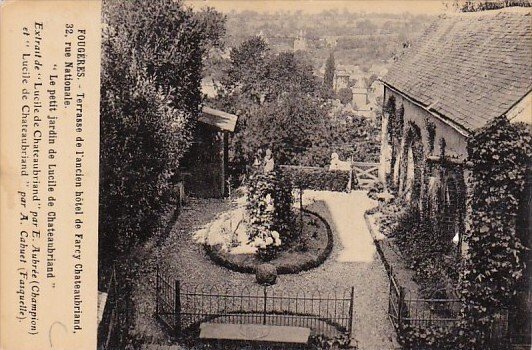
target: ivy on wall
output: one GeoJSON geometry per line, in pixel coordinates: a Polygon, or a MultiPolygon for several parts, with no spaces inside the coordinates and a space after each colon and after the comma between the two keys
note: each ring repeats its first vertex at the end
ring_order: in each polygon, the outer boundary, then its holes
{"type": "Polygon", "coordinates": [[[483,349],[489,341],[489,334],[485,330],[489,329],[499,310],[508,307],[515,293],[517,283],[522,276],[524,268],[523,256],[525,249],[516,233],[516,222],[519,206],[519,199],[524,189],[528,166],[532,156],[532,137],[528,128],[512,124],[505,117],[499,117],[468,139],[468,154],[471,167],[471,175],[468,182],[467,206],[471,208],[464,240],[469,245],[461,273],[461,297],[464,302],[464,330],[467,335],[463,340],[468,343],[468,349],[483,349]]]}
{"type": "Polygon", "coordinates": [[[428,145],[428,153],[431,154],[434,150],[436,129],[436,125],[431,120],[427,119],[426,121],[426,125],[428,145]]]}
{"type": "MultiPolygon", "coordinates": [[[[418,327],[405,326],[399,334],[400,342],[408,349],[460,349],[464,350],[497,349],[506,349],[510,344],[498,330],[503,312],[513,301],[517,286],[523,276],[525,248],[520,240],[516,230],[520,201],[524,192],[530,164],[532,160],[532,138],[529,127],[510,123],[506,118],[500,117],[468,138],[468,166],[470,174],[466,184],[458,173],[462,173],[462,167],[450,167],[445,158],[446,143],[443,138],[439,140],[441,152],[440,175],[452,176],[456,184],[458,192],[463,193],[467,185],[466,203],[467,211],[464,240],[468,248],[458,271],[459,275],[458,293],[462,303],[459,319],[453,326],[441,327],[437,325],[418,327]]],[[[414,247],[412,254],[415,258],[419,254],[414,247]]],[[[459,206],[458,211],[466,212],[465,208],[459,206]]],[[[407,231],[422,232],[412,228],[407,231]]],[[[425,272],[428,267],[422,266],[425,272]]],[[[420,262],[430,259],[424,258],[420,262]]]]}

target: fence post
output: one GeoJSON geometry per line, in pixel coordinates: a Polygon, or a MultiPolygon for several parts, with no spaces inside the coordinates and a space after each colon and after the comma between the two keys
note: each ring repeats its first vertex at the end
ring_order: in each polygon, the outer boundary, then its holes
{"type": "Polygon", "coordinates": [[[388,315],[392,314],[392,307],[393,299],[392,301],[393,285],[392,278],[393,274],[391,266],[390,265],[390,270],[388,275],[389,279],[389,286],[388,305],[388,315]]]}
{"type": "Polygon", "coordinates": [[[156,317],[159,317],[159,313],[160,295],[160,290],[159,269],[159,265],[157,265],[156,268],[156,317]]]}
{"type": "Polygon", "coordinates": [[[398,312],[398,328],[401,332],[402,328],[404,303],[405,303],[405,294],[404,289],[401,285],[399,288],[399,293],[398,312]]]}
{"type": "Polygon", "coordinates": [[[350,317],[348,321],[348,332],[350,339],[352,336],[352,329],[354,306],[354,286],[352,286],[351,289],[350,297],[349,316],[350,317]]]}
{"type": "Polygon", "coordinates": [[[177,336],[181,336],[181,313],[180,292],[180,282],[179,280],[175,280],[175,302],[174,306],[175,310],[174,309],[175,319],[175,331],[177,336]]]}
{"type": "Polygon", "coordinates": [[[266,323],[266,319],[267,303],[267,287],[265,286],[263,287],[264,295],[263,312],[263,325],[267,324],[266,323]]]}

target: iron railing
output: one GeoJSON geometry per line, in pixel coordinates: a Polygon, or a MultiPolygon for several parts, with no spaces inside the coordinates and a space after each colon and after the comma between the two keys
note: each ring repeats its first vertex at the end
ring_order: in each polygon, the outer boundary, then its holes
{"type": "MultiPolygon", "coordinates": [[[[389,293],[388,316],[398,335],[402,335],[405,329],[428,329],[432,327],[451,329],[458,326],[460,319],[461,300],[457,299],[425,299],[414,297],[407,295],[404,288],[399,283],[393,272],[393,267],[389,266],[388,274],[389,278],[389,293]]],[[[508,310],[501,310],[497,315],[494,322],[489,330],[488,337],[491,343],[496,344],[509,340],[508,327],[508,310]]]]}
{"type": "Polygon", "coordinates": [[[234,287],[207,286],[197,285],[183,285],[178,281],[171,282],[157,270],[156,315],[164,324],[178,336],[192,334],[197,331],[202,322],[240,324],[259,324],[283,326],[294,326],[310,328],[314,334],[333,336],[341,334],[351,335],[352,329],[354,288],[347,288],[343,290],[327,291],[300,291],[288,292],[282,291],[274,286],[266,287],[259,286],[238,288],[234,287]]]}

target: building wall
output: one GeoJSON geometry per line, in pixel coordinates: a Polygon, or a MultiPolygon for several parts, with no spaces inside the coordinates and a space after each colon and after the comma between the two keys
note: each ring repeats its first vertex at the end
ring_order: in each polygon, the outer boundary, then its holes
{"type": "Polygon", "coordinates": [[[349,84],[349,76],[347,75],[336,75],[335,78],[335,83],[334,87],[335,91],[337,91],[343,88],[348,88],[349,84]]]}
{"type": "Polygon", "coordinates": [[[465,173],[462,164],[467,158],[467,140],[465,135],[394,90],[385,87],[384,100],[385,105],[390,97],[395,96],[396,110],[404,106],[402,137],[394,142],[389,139],[387,128],[389,121],[389,115],[383,115],[381,142],[381,154],[380,179],[386,179],[389,184],[396,189],[397,195],[403,197],[413,205],[418,206],[423,217],[431,221],[440,233],[452,239],[457,232],[459,237],[464,231],[465,203],[465,173]],[[433,159],[440,156],[442,149],[442,140],[444,140],[446,158],[454,161],[444,163],[433,159]],[[428,124],[434,125],[434,140],[431,146],[428,124]],[[392,165],[392,158],[396,159],[392,165]]]}
{"type": "Polygon", "coordinates": [[[424,149],[427,151],[426,155],[440,155],[440,139],[445,139],[446,149],[446,155],[464,161],[467,157],[467,142],[466,137],[455,129],[434,116],[430,113],[415,104],[400,94],[385,86],[384,101],[387,101],[390,96],[395,96],[397,110],[402,103],[405,111],[404,116],[405,124],[405,129],[409,120],[421,128],[424,149]],[[427,130],[427,120],[435,124],[435,136],[434,149],[430,154],[428,153],[429,145],[429,138],[427,130]]]}

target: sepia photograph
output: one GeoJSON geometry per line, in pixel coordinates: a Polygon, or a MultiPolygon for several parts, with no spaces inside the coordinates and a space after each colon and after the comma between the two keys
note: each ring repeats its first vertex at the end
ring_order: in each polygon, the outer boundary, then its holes
{"type": "Polygon", "coordinates": [[[99,194],[98,220],[97,347],[101,350],[305,349],[404,350],[523,350],[531,348],[531,298],[532,78],[532,0],[373,0],[314,1],[164,0],[104,0],[101,5],[100,113],[99,126],[99,188],[84,189],[99,194]]]}

